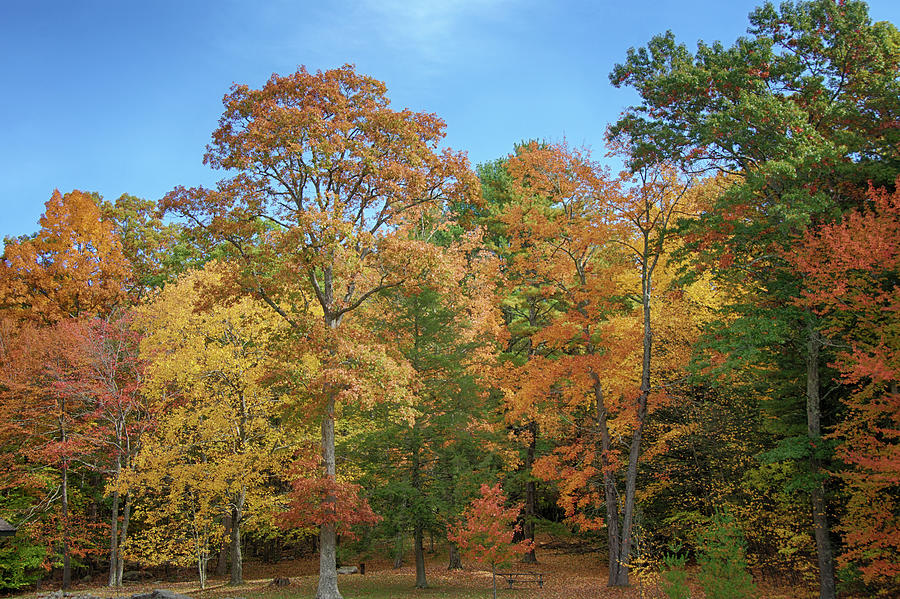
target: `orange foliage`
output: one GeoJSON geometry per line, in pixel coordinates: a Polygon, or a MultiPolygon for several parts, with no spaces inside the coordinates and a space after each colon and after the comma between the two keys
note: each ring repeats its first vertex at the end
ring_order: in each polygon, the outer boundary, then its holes
{"type": "Polygon", "coordinates": [[[0,309],[15,318],[52,323],[68,317],[106,314],[124,299],[126,278],[130,275],[130,266],[123,254],[121,245],[112,224],[105,220],[93,196],[78,190],[62,195],[57,189],[46,204],[46,210],[40,219],[41,230],[34,236],[6,240],[3,258],[0,262],[0,309]]]}

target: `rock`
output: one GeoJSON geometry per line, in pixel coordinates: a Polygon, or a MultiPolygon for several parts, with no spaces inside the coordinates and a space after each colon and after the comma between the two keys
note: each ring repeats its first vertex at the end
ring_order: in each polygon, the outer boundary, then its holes
{"type": "Polygon", "coordinates": [[[140,571],[127,571],[122,573],[122,582],[136,582],[145,579],[150,578],[151,574],[146,572],[140,571]]]}
{"type": "Polygon", "coordinates": [[[358,574],[359,570],[357,566],[344,566],[337,568],[337,574],[358,574]]]}
{"type": "Polygon", "coordinates": [[[132,595],[130,599],[193,599],[186,595],[180,594],[170,590],[162,589],[156,589],[151,592],[132,595]]]}
{"type": "Polygon", "coordinates": [[[270,584],[270,586],[279,587],[283,587],[290,586],[291,582],[290,578],[284,577],[275,577],[270,584]]]}

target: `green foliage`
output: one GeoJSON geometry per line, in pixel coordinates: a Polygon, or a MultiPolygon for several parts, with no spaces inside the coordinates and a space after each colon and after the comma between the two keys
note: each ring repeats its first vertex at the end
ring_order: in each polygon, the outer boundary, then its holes
{"type": "Polygon", "coordinates": [[[24,535],[20,534],[13,538],[0,540],[0,590],[10,590],[22,588],[39,580],[44,572],[42,567],[46,554],[46,548],[39,544],[35,544],[24,535]]]}
{"type": "Polygon", "coordinates": [[[410,397],[358,409],[344,408],[343,419],[355,422],[341,438],[340,451],[359,470],[358,479],[368,491],[372,508],[384,518],[371,530],[363,532],[351,551],[363,554],[374,551],[376,544],[394,551],[405,535],[419,529],[443,538],[448,523],[454,521],[485,481],[500,469],[497,457],[489,449],[500,440],[485,422],[494,417],[491,408],[497,404],[485,400],[482,388],[467,365],[482,345],[463,306],[472,296],[462,295],[465,283],[452,291],[423,287],[413,293],[385,292],[378,297],[377,309],[371,311],[371,327],[383,337],[393,336],[396,346],[415,372],[415,380],[410,383],[410,397]]]}
{"type": "Polygon", "coordinates": [[[690,595],[690,588],[687,582],[688,574],[685,567],[687,556],[679,553],[682,548],[680,544],[675,543],[671,543],[668,548],[669,550],[663,556],[662,561],[663,565],[660,572],[661,584],[662,589],[668,599],[689,599],[690,595]]]}
{"type": "Polygon", "coordinates": [[[728,512],[723,510],[714,514],[705,530],[699,535],[698,546],[700,553],[698,560],[700,567],[698,576],[707,599],[751,599],[757,596],[756,589],[747,567],[744,538],[734,519],[728,512]]]}

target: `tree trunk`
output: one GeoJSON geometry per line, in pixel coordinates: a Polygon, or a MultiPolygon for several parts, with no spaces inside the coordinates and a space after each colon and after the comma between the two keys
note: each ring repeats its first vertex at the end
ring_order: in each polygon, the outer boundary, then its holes
{"type": "Polygon", "coordinates": [[[395,538],[394,548],[394,552],[393,569],[398,569],[402,566],[403,560],[403,538],[402,533],[398,532],[395,538]]]}
{"type": "Polygon", "coordinates": [[[220,546],[217,558],[215,573],[217,576],[224,577],[227,571],[228,557],[229,549],[231,548],[232,526],[232,514],[229,512],[224,515],[224,525],[226,534],[228,538],[223,540],[220,546]]]}
{"type": "Polygon", "coordinates": [[[492,561],[491,567],[492,577],[492,589],[493,599],[496,599],[497,594],[496,591],[496,578],[495,565],[492,561]]]}
{"type": "MultiPolygon", "coordinates": [[[[62,590],[68,590],[71,584],[71,560],[69,548],[69,533],[68,510],[68,490],[67,485],[68,465],[64,460],[62,468],[62,543],[63,565],[62,590]]],[[[65,435],[63,435],[63,441],[65,441],[65,435]]]]}
{"type": "Polygon", "coordinates": [[[200,585],[200,589],[205,589],[207,582],[207,572],[206,570],[207,560],[205,559],[207,556],[202,548],[198,549],[197,560],[198,569],[200,585]]]}
{"type": "MultiPolygon", "coordinates": [[[[814,452],[810,457],[810,470],[817,481],[811,493],[811,503],[820,577],[820,599],[835,599],[835,587],[832,549],[830,539],[825,496],[824,483],[819,476],[821,464],[814,452]]],[[[808,435],[814,451],[821,445],[821,413],[819,387],[819,353],[822,343],[818,331],[810,327],[808,337],[807,370],[807,413],[808,435]]]]}
{"type": "Polygon", "coordinates": [[[615,485],[615,478],[610,470],[609,457],[611,442],[607,422],[607,414],[603,397],[602,385],[597,375],[592,373],[597,429],[596,433],[600,440],[600,449],[602,476],[606,511],[606,520],[609,552],[608,563],[609,573],[607,586],[621,586],[623,564],[620,553],[621,541],[619,524],[618,495],[615,485]]]}
{"type": "Polygon", "coordinates": [[[448,570],[460,570],[464,568],[461,561],[460,554],[458,547],[455,543],[451,542],[449,545],[449,559],[448,570]]]}
{"type": "MultiPolygon", "coordinates": [[[[416,588],[427,588],[423,541],[423,527],[422,516],[420,510],[416,510],[415,514],[414,531],[414,555],[416,571],[416,588]]],[[[412,451],[411,475],[413,488],[417,491],[418,497],[422,496],[421,466],[420,457],[420,451],[417,424],[419,423],[414,423],[412,431],[412,440],[413,444],[412,451]]]]}
{"type": "MultiPolygon", "coordinates": [[[[246,491],[242,483],[240,490],[236,493],[233,499],[231,523],[231,571],[230,584],[234,586],[243,584],[241,533],[243,509],[245,501],[246,491]]],[[[238,451],[242,453],[247,452],[248,436],[248,411],[245,394],[241,392],[239,396],[240,420],[238,432],[239,442],[238,451]]]]}
{"type": "Polygon", "coordinates": [[[646,249],[648,242],[645,233],[644,269],[642,273],[643,348],[640,392],[636,403],[637,421],[632,437],[625,483],[625,500],[621,536],[621,544],[619,552],[620,565],[615,586],[629,586],[628,567],[630,563],[633,532],[633,525],[636,496],[636,486],[638,463],[643,428],[647,417],[647,407],[650,390],[652,344],[651,309],[651,284],[652,270],[647,263],[649,255],[646,249]]]}
{"type": "Polygon", "coordinates": [[[123,550],[126,544],[131,511],[131,504],[130,497],[127,493],[124,497],[124,506],[123,519],[120,537],[118,545],[119,549],[117,556],[116,583],[116,587],[121,587],[124,568],[124,559],[123,550]]]}
{"type": "Polygon", "coordinates": [[[632,543],[634,511],[635,507],[637,469],[644,417],[641,416],[633,434],[629,456],[629,462],[626,476],[625,501],[621,537],[621,546],[619,551],[620,565],[616,586],[629,586],[628,571],[630,560],[632,543]]]}
{"type": "MultiPolygon", "coordinates": [[[[316,599],[342,599],[337,584],[336,559],[336,526],[334,522],[323,524],[320,528],[320,553],[319,578],[316,599]]],[[[335,424],[334,420],[335,400],[333,392],[329,392],[322,420],[322,454],[326,477],[333,482],[336,474],[335,445],[335,424]]],[[[336,498],[332,495],[326,497],[325,502],[334,505],[336,498]]]]}
{"type": "Polygon", "coordinates": [[[231,570],[230,585],[243,585],[242,568],[241,531],[241,525],[245,494],[243,488],[237,495],[232,511],[231,542],[231,570]]]}
{"type": "MultiPolygon", "coordinates": [[[[63,565],[62,590],[68,590],[71,584],[71,560],[69,546],[68,492],[68,464],[67,457],[63,455],[61,470],[61,485],[62,537],[61,546],[63,557],[63,565]]],[[[65,446],[67,441],[67,430],[65,424],[66,402],[64,398],[59,405],[60,409],[58,424],[61,443],[65,446]]]]}
{"type": "Polygon", "coordinates": [[[534,463],[536,449],[537,423],[533,420],[529,423],[528,428],[531,434],[531,438],[526,453],[526,458],[524,466],[526,475],[525,496],[525,506],[524,504],[525,516],[523,526],[523,537],[531,541],[531,549],[522,556],[522,563],[536,564],[537,562],[534,546],[535,535],[534,530],[534,526],[536,502],[536,484],[532,472],[532,467],[534,463]]]}
{"type": "Polygon", "coordinates": [[[118,492],[113,492],[112,499],[112,512],[110,524],[110,535],[109,572],[108,587],[118,587],[116,578],[118,562],[118,526],[119,504],[119,496],[118,492]]]}
{"type": "Polygon", "coordinates": [[[416,570],[416,588],[427,588],[423,541],[423,529],[421,523],[417,523],[414,528],[414,546],[416,570]]]}

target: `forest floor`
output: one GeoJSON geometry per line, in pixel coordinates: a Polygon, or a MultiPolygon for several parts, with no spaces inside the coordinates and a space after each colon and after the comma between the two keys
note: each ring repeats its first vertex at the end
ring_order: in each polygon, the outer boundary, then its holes
{"type": "MultiPolygon", "coordinates": [[[[129,584],[118,590],[86,582],[74,585],[70,594],[123,599],[133,594],[163,588],[201,599],[241,598],[246,599],[297,599],[314,597],[317,583],[318,561],[316,556],[270,564],[249,560],[244,564],[245,585],[229,586],[226,580],[211,578],[206,590],[200,590],[197,580],[182,580],[193,573],[189,570],[181,571],[178,581],[160,580],[129,584]],[[291,578],[290,586],[277,588],[271,584],[274,577],[291,578]]],[[[386,559],[367,559],[364,574],[339,575],[339,587],[345,599],[483,599],[491,597],[491,572],[469,564],[465,570],[447,571],[447,552],[427,553],[426,570],[429,589],[415,589],[415,569],[410,555],[398,570],[386,559]]],[[[539,546],[537,564],[517,564],[508,570],[543,572],[545,581],[542,589],[530,583],[521,588],[509,589],[504,580],[497,579],[497,599],[665,599],[654,583],[634,580],[631,588],[607,588],[606,583],[607,570],[596,553],[586,553],[561,547],[548,548],[539,546]]],[[[803,599],[816,596],[811,589],[791,588],[777,588],[759,582],[758,599],[803,599]]],[[[46,583],[40,591],[17,595],[22,599],[44,596],[57,588],[46,583]]],[[[695,589],[691,597],[704,597],[700,589],[695,589]]]]}

